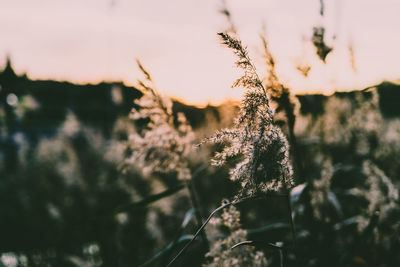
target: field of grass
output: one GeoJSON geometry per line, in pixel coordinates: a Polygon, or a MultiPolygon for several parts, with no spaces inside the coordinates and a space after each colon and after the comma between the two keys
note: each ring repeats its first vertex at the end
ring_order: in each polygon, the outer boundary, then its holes
{"type": "Polygon", "coordinates": [[[14,73],[10,61],[0,76],[0,266],[304,266],[400,266],[400,207],[399,202],[400,166],[400,86],[386,82],[360,91],[338,92],[332,95],[294,95],[278,80],[267,42],[263,39],[268,68],[267,79],[260,78],[245,47],[234,34],[220,34],[221,41],[235,53],[237,67],[243,70],[243,75],[233,85],[247,88],[240,103],[228,102],[219,106],[195,107],[162,96],[155,87],[150,72],[137,62],[144,75],[135,88],[119,83],[103,83],[95,85],[77,85],[52,81],[34,81],[14,73]]]}

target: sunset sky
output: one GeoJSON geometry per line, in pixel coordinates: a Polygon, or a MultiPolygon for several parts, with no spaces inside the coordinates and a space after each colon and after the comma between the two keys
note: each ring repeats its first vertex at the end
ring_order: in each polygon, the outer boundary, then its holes
{"type": "MultiPolygon", "coordinates": [[[[234,58],[231,52],[221,45],[216,33],[227,28],[226,19],[218,12],[222,5],[218,0],[63,0],[0,0],[0,66],[4,65],[7,55],[10,56],[17,73],[27,73],[32,79],[47,79],[66,80],[79,83],[122,80],[131,85],[135,85],[137,79],[142,77],[136,65],[136,59],[140,59],[142,63],[151,73],[160,91],[167,95],[195,104],[219,103],[226,99],[239,97],[240,91],[229,87],[240,74],[233,64],[234,58]]],[[[282,82],[293,89],[295,93],[316,92],[331,93],[335,90],[360,89],[386,80],[397,81],[400,77],[400,0],[325,0],[325,17],[319,15],[320,0],[226,0],[242,40],[248,47],[261,75],[265,73],[259,36],[264,24],[272,53],[277,63],[277,71],[282,82]],[[310,41],[314,25],[327,27],[326,42],[334,48],[325,65],[318,59],[310,41]],[[297,64],[311,65],[309,78],[303,77],[296,69],[297,64]],[[352,69],[349,48],[350,44],[353,48],[357,73],[352,69]]]]}

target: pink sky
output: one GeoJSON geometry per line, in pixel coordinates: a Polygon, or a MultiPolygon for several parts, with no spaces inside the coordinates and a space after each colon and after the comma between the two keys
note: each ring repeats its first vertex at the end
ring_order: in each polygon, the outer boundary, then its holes
{"type": "MultiPolygon", "coordinates": [[[[218,103],[228,98],[238,99],[241,91],[229,88],[239,73],[233,66],[234,58],[230,51],[220,45],[216,33],[226,28],[226,20],[218,13],[221,3],[215,0],[146,0],[0,0],[0,63],[4,64],[6,56],[10,55],[17,73],[26,72],[31,78],[66,80],[80,83],[107,80],[121,80],[133,85],[141,76],[134,59],[138,58],[151,73],[158,87],[163,93],[195,104],[218,103]]],[[[341,90],[362,88],[386,80],[396,81],[400,76],[400,25],[400,0],[326,0],[326,17],[319,17],[319,0],[230,0],[228,4],[242,40],[249,48],[261,75],[264,71],[259,36],[263,23],[266,27],[271,50],[276,60],[278,74],[283,82],[297,93],[310,92],[330,93],[337,89],[341,90]],[[313,26],[324,25],[327,29],[327,43],[334,46],[334,52],[328,55],[326,66],[318,60],[310,43],[302,40],[311,38],[313,26]],[[294,67],[299,63],[310,64],[312,68],[308,79],[304,78],[294,67]],[[348,47],[350,43],[354,46],[357,74],[351,69],[348,47]],[[334,41],[332,35],[338,36],[334,41]]]]}

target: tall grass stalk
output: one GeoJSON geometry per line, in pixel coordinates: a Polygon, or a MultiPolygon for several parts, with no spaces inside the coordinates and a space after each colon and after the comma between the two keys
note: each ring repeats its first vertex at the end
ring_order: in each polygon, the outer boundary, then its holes
{"type": "MultiPolygon", "coordinates": [[[[134,120],[145,119],[147,123],[143,130],[139,130],[139,134],[131,136],[132,146],[132,161],[139,165],[148,172],[158,172],[165,173],[176,172],[178,179],[183,181],[189,194],[190,201],[194,209],[198,227],[202,225],[201,209],[196,192],[195,186],[192,179],[194,175],[190,171],[187,158],[192,150],[193,146],[194,134],[183,113],[178,113],[176,118],[177,126],[172,112],[172,103],[170,99],[162,97],[155,88],[152,77],[139,61],[136,61],[145,78],[145,81],[138,81],[143,94],[141,98],[134,103],[140,107],[133,111],[132,116],[134,120]]],[[[208,239],[205,232],[201,231],[205,251],[209,249],[208,239]]]]}
{"type": "Polygon", "coordinates": [[[293,239],[295,239],[295,232],[289,192],[294,183],[292,169],[289,159],[289,146],[286,138],[279,128],[274,125],[273,117],[274,112],[270,105],[269,95],[257,73],[256,68],[253,64],[246,49],[239,39],[233,37],[226,33],[218,33],[224,45],[231,49],[237,57],[236,66],[244,71],[243,76],[236,80],[232,87],[245,87],[246,91],[241,102],[239,114],[232,128],[219,131],[213,136],[207,139],[208,142],[224,144],[222,152],[217,152],[212,160],[212,164],[220,166],[233,158],[239,159],[235,167],[230,170],[230,178],[240,183],[242,188],[234,201],[221,206],[212,212],[206,221],[198,230],[191,241],[173,259],[168,266],[172,265],[188,248],[203,229],[214,214],[223,208],[258,198],[264,198],[271,192],[286,191],[293,239]]]}
{"type": "Polygon", "coordinates": [[[278,76],[276,72],[276,64],[269,47],[265,33],[260,34],[260,38],[262,42],[262,46],[264,51],[265,62],[268,70],[265,86],[267,90],[271,95],[271,99],[277,103],[277,111],[283,111],[287,120],[288,134],[291,152],[294,165],[294,172],[297,178],[304,179],[303,174],[303,165],[301,160],[301,156],[299,151],[296,137],[294,131],[295,123],[296,119],[295,110],[295,104],[292,99],[290,89],[283,85],[279,80],[278,76]]]}
{"type": "Polygon", "coordinates": [[[260,194],[270,191],[278,191],[283,190],[288,194],[287,201],[294,247],[296,242],[295,228],[292,216],[292,209],[290,199],[290,189],[293,184],[293,173],[289,158],[289,146],[283,133],[274,125],[273,116],[274,112],[270,105],[269,94],[276,99],[282,100],[291,129],[291,133],[294,139],[294,118],[293,106],[289,100],[289,90],[279,83],[274,67],[275,63],[269,51],[266,40],[262,38],[270,69],[268,87],[264,87],[258,75],[255,67],[251,61],[246,48],[242,45],[240,40],[225,33],[219,33],[223,43],[234,52],[237,57],[236,66],[244,70],[244,75],[234,83],[233,87],[244,87],[246,90],[234,128],[217,134],[211,141],[215,142],[228,141],[229,145],[220,153],[215,156],[217,165],[224,164],[231,156],[242,156],[243,160],[231,171],[231,179],[240,181],[243,187],[241,193],[260,194]]]}

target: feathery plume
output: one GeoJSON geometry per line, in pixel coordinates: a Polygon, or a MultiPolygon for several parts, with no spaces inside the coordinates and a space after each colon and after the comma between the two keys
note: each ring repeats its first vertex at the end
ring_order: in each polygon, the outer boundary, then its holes
{"type": "Polygon", "coordinates": [[[232,87],[244,87],[247,89],[241,102],[239,114],[234,124],[233,128],[220,131],[207,140],[214,143],[226,143],[224,149],[216,154],[212,162],[215,165],[223,165],[229,160],[235,158],[240,159],[234,168],[231,169],[230,174],[232,180],[240,182],[242,186],[242,190],[241,194],[250,195],[271,190],[278,190],[282,188],[289,188],[293,185],[292,174],[292,169],[289,159],[289,147],[286,138],[279,128],[273,124],[273,116],[274,112],[270,105],[269,97],[266,90],[263,85],[249,56],[246,48],[242,45],[241,41],[225,33],[219,33],[223,43],[228,47],[232,49],[237,58],[235,65],[244,71],[243,76],[236,80],[232,87]]]}

